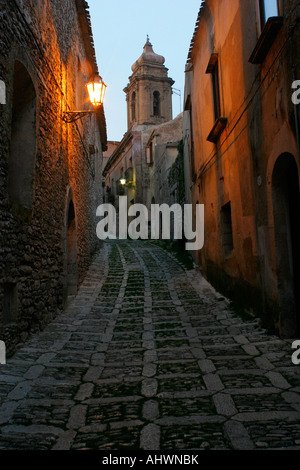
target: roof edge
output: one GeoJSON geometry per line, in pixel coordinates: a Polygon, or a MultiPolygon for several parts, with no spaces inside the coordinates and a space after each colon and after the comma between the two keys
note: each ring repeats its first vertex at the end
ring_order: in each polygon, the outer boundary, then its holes
{"type": "Polygon", "coordinates": [[[203,0],[201,3],[197,18],[195,25],[195,29],[191,41],[188,54],[187,60],[187,64],[191,62],[191,58],[195,42],[199,27],[201,17],[205,8],[207,1],[208,0],[203,0]]]}
{"type": "Polygon", "coordinates": [[[88,59],[90,60],[92,68],[94,73],[99,73],[97,63],[93,35],[89,10],[89,6],[86,0],[75,0],[77,11],[80,28],[81,28],[84,45],[88,59]]]}
{"type": "Polygon", "coordinates": [[[117,158],[122,151],[125,147],[130,141],[133,137],[131,130],[130,130],[128,131],[127,131],[123,138],[107,162],[105,167],[103,171],[103,175],[104,177],[107,175],[113,164],[117,159],[117,158]]]}

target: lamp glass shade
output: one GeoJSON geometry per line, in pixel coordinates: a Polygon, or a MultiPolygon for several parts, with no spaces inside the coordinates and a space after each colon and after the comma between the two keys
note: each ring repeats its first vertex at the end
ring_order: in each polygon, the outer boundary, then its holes
{"type": "Polygon", "coordinates": [[[96,108],[102,105],[103,104],[105,92],[107,87],[100,76],[96,75],[90,81],[87,85],[87,87],[91,104],[96,108]]]}
{"type": "Polygon", "coordinates": [[[121,185],[125,185],[126,183],[126,179],[125,178],[121,178],[120,181],[121,185]]]}

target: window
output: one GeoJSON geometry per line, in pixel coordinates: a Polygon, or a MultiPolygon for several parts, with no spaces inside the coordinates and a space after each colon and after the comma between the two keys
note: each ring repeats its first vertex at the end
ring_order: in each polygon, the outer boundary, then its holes
{"type": "Polygon", "coordinates": [[[221,116],[221,107],[220,90],[219,71],[218,54],[214,52],[211,56],[206,72],[207,74],[211,74],[212,86],[213,101],[214,121],[214,125],[207,139],[207,140],[211,142],[216,143],[227,124],[227,119],[221,116]]]}
{"type": "Polygon", "coordinates": [[[220,94],[219,73],[218,58],[218,54],[214,53],[211,56],[206,72],[207,74],[211,74],[212,83],[213,99],[214,114],[215,122],[221,115],[220,94]]]}
{"type": "Polygon", "coordinates": [[[278,16],[279,12],[278,11],[278,4],[277,0],[259,0],[259,4],[260,24],[261,30],[263,29],[265,25],[269,18],[278,16]]]}
{"type": "Polygon", "coordinates": [[[253,64],[262,64],[266,57],[282,27],[283,23],[283,17],[279,16],[279,9],[277,0],[257,0],[258,2],[259,24],[260,28],[258,41],[248,61],[253,64]]]}
{"type": "Polygon", "coordinates": [[[215,120],[216,120],[221,116],[220,101],[219,77],[218,67],[218,64],[217,62],[212,73],[212,82],[213,92],[214,108],[214,112],[215,120]]]}
{"type": "Polygon", "coordinates": [[[228,202],[227,204],[222,207],[222,222],[223,242],[223,246],[225,255],[226,255],[230,254],[233,249],[233,240],[232,225],[231,206],[231,202],[228,202]]]}
{"type": "Polygon", "coordinates": [[[134,92],[132,93],[131,110],[131,119],[133,122],[136,118],[136,93],[134,92]]]}
{"type": "Polygon", "coordinates": [[[153,115],[156,116],[160,116],[160,93],[157,91],[156,90],[153,94],[153,115]]]}
{"type": "Polygon", "coordinates": [[[191,177],[194,182],[196,174],[195,165],[194,144],[193,125],[192,108],[191,95],[188,95],[185,106],[185,111],[188,111],[189,115],[189,132],[190,136],[189,140],[190,156],[190,165],[191,177]]]}

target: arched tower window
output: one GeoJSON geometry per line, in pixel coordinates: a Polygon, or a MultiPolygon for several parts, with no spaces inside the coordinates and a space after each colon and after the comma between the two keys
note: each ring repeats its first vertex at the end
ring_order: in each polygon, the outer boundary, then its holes
{"type": "Polygon", "coordinates": [[[132,93],[131,106],[131,119],[133,122],[136,118],[136,93],[134,92],[132,93]]]}
{"type": "Polygon", "coordinates": [[[160,95],[159,91],[155,91],[153,94],[153,115],[156,116],[160,116],[160,95]]]}
{"type": "Polygon", "coordinates": [[[28,209],[32,208],[33,192],[33,184],[35,160],[36,148],[36,92],[31,78],[27,70],[21,62],[15,61],[14,78],[12,116],[11,139],[11,144],[9,161],[8,182],[8,190],[11,201],[19,204],[28,209]]]}

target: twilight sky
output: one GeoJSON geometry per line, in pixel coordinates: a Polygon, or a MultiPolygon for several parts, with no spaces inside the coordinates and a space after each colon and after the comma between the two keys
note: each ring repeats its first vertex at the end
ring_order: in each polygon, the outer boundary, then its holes
{"type": "MultiPolygon", "coordinates": [[[[200,0],[88,0],[90,11],[98,65],[100,74],[107,85],[107,89],[104,104],[107,123],[108,140],[121,140],[127,129],[127,115],[125,95],[123,91],[128,82],[128,78],[131,74],[131,66],[141,56],[148,33],[154,52],[165,57],[165,64],[169,71],[169,76],[175,80],[174,88],[181,90],[182,102],[184,91],[184,70],[189,48],[201,2],[200,0]]],[[[173,118],[180,113],[180,97],[173,93],[173,118]]]]}

